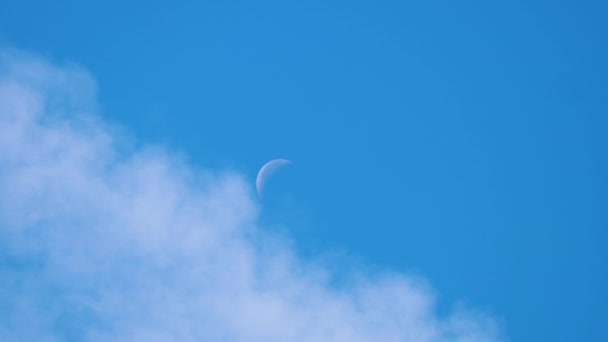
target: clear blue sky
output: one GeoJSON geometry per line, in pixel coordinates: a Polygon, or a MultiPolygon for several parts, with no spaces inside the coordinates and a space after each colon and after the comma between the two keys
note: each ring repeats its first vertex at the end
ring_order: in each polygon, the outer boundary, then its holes
{"type": "Polygon", "coordinates": [[[267,222],[284,223],[302,255],[341,251],[371,266],[424,275],[438,292],[440,304],[462,300],[501,318],[512,341],[608,341],[608,175],[608,4],[604,1],[234,1],[169,2],[43,1],[0,1],[0,44],[35,53],[61,63],[72,62],[88,68],[98,83],[103,116],[128,128],[140,141],[162,143],[187,154],[192,164],[237,170],[250,176],[252,186],[259,167],[272,158],[286,158],[296,162],[273,189],[284,201],[266,202],[263,217],[267,222]]]}

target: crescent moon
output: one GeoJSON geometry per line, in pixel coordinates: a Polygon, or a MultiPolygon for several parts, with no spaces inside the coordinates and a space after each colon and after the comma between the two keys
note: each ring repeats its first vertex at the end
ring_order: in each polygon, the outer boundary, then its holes
{"type": "Polygon", "coordinates": [[[292,162],[286,159],[274,159],[274,160],[267,162],[260,170],[257,175],[256,180],[256,188],[258,195],[262,198],[263,191],[263,187],[265,180],[269,177],[278,169],[286,165],[294,164],[292,162]]]}

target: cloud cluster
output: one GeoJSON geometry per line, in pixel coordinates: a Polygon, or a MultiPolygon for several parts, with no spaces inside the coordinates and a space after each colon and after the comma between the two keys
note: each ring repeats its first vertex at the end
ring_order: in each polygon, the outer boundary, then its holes
{"type": "Polygon", "coordinates": [[[266,234],[259,224],[251,187],[239,174],[195,168],[168,151],[153,146],[133,147],[125,144],[119,129],[103,121],[96,113],[95,82],[84,70],[74,66],[57,66],[18,51],[4,51],[0,57],[0,341],[357,341],[474,342],[502,340],[491,318],[460,311],[445,315],[437,315],[432,293],[423,282],[403,275],[366,276],[361,274],[348,284],[333,286],[331,271],[294,255],[287,243],[266,234]]]}

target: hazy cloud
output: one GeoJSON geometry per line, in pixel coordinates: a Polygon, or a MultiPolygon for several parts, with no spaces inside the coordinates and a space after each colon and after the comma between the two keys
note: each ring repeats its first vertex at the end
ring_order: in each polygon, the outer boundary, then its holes
{"type": "Polygon", "coordinates": [[[331,286],[331,271],[296,256],[282,239],[266,235],[258,223],[252,185],[239,174],[215,170],[203,170],[188,164],[172,153],[152,145],[136,149],[125,145],[120,130],[97,117],[95,81],[83,70],[75,66],[55,66],[19,51],[5,51],[0,58],[0,341],[312,341],[446,341],[472,342],[501,340],[491,317],[462,311],[440,316],[436,312],[433,294],[422,280],[398,274],[376,276],[354,275],[349,285],[331,286]]]}

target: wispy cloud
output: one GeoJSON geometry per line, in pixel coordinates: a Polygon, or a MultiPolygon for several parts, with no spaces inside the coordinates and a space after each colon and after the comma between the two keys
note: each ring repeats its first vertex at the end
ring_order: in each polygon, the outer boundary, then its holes
{"type": "Polygon", "coordinates": [[[5,341],[324,341],[449,341],[470,342],[502,340],[491,317],[465,312],[437,315],[433,294],[422,281],[400,274],[352,277],[358,280],[339,287],[331,286],[331,271],[295,256],[287,243],[268,237],[258,225],[252,186],[237,173],[196,168],[160,147],[148,146],[136,149],[124,146],[118,129],[102,121],[96,113],[95,82],[84,70],[74,66],[56,66],[21,52],[4,51],[0,58],[0,340],[5,341]]]}

